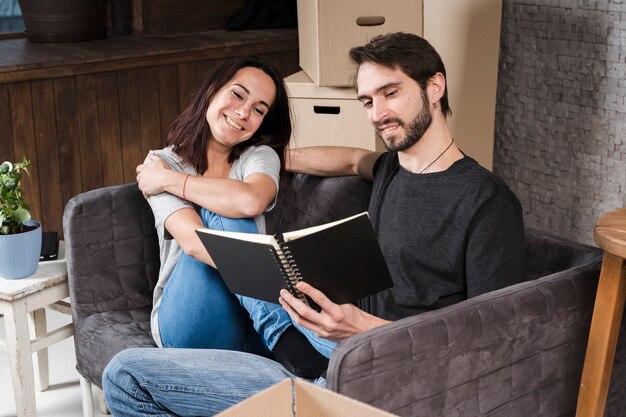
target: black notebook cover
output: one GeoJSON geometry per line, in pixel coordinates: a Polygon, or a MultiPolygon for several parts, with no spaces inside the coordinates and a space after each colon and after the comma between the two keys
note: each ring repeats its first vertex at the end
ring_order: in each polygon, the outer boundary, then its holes
{"type": "Polygon", "coordinates": [[[280,289],[287,287],[282,271],[275,257],[275,251],[271,244],[265,244],[236,239],[232,239],[206,233],[198,233],[201,240],[217,266],[222,277],[232,293],[243,295],[271,302],[278,303],[280,289]]]}
{"type": "Polygon", "coordinates": [[[287,288],[286,273],[281,269],[280,254],[273,245],[281,245],[284,253],[293,257],[293,262],[298,278],[310,284],[324,293],[334,302],[339,304],[354,302],[362,297],[376,293],[392,286],[392,281],[367,213],[363,213],[346,221],[289,241],[289,233],[285,234],[286,243],[271,243],[274,237],[265,235],[249,238],[268,241],[264,243],[247,241],[245,234],[217,232],[201,229],[197,233],[216,265],[231,292],[272,302],[277,302],[281,288],[287,288]],[[222,233],[232,237],[222,236],[222,233]]]}

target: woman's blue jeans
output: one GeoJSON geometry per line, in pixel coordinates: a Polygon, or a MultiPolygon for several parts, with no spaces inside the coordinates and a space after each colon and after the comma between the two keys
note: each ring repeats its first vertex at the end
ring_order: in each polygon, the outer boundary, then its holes
{"type": "MultiPolygon", "coordinates": [[[[234,350],[259,354],[267,356],[285,330],[293,324],[289,316],[280,305],[238,295],[232,295],[216,269],[183,253],[169,279],[164,291],[158,313],[159,329],[163,347],[218,349],[234,350]]],[[[250,233],[259,233],[253,219],[234,219],[221,216],[203,208],[200,213],[204,226],[211,229],[250,233]]],[[[297,326],[317,350],[329,358],[336,343],[317,337],[313,332],[297,326]]],[[[241,254],[242,259],[245,263],[245,254],[241,254]]]]}
{"type": "MultiPolygon", "coordinates": [[[[183,253],[170,277],[163,294],[158,314],[161,341],[164,347],[219,349],[225,349],[264,354],[271,349],[287,327],[292,324],[288,315],[279,305],[232,294],[216,269],[183,253]]],[[[210,229],[252,233],[259,233],[253,219],[234,219],[221,216],[202,208],[200,214],[204,226],[210,229]]],[[[246,254],[240,254],[244,262],[246,254]]]]}

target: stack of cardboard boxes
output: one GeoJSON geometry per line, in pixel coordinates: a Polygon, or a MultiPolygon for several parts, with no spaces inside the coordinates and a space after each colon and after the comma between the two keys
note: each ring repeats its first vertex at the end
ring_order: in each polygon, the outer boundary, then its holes
{"type": "Polygon", "coordinates": [[[365,110],[357,99],[353,80],[356,68],[351,65],[348,53],[353,46],[363,45],[376,35],[399,31],[422,34],[422,3],[418,0],[297,0],[300,66],[303,70],[285,79],[294,113],[294,133],[291,146],[298,147],[317,145],[331,145],[359,147],[374,150],[382,150],[382,144],[376,137],[376,133],[367,119],[365,110]]]}
{"type": "Polygon", "coordinates": [[[322,145],[353,146],[374,150],[384,149],[373,128],[367,121],[366,112],[356,98],[354,83],[355,68],[351,65],[348,54],[351,47],[365,44],[376,35],[399,31],[414,33],[424,37],[437,49],[446,65],[450,104],[454,115],[447,118],[456,142],[464,152],[478,160],[485,167],[492,169],[494,123],[502,0],[355,0],[298,0],[299,61],[302,71],[285,78],[294,114],[294,131],[291,147],[322,145]]]}

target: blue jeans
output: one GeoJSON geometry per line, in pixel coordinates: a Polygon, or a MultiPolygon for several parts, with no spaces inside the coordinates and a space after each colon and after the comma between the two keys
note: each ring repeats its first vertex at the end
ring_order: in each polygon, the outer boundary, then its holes
{"type": "MultiPolygon", "coordinates": [[[[158,317],[161,340],[163,347],[218,349],[235,350],[259,354],[267,356],[285,330],[292,324],[302,332],[319,353],[329,358],[336,343],[319,337],[309,330],[296,325],[280,305],[238,295],[232,295],[216,269],[183,253],[170,277],[163,294],[159,308],[158,317]]],[[[251,233],[259,233],[253,219],[234,219],[221,216],[202,208],[200,214],[204,226],[216,230],[224,230],[251,233]]]]}
{"type": "MultiPolygon", "coordinates": [[[[248,297],[237,295],[242,306],[246,309],[252,320],[253,326],[257,333],[261,335],[264,345],[271,350],[285,330],[291,325],[297,328],[307,339],[318,352],[329,359],[337,343],[320,337],[310,330],[293,323],[288,315],[280,305],[262,301],[248,297]]],[[[253,353],[258,353],[258,350],[252,350],[253,353]]]]}
{"type": "MultiPolygon", "coordinates": [[[[183,253],[180,258],[166,285],[159,308],[158,318],[161,341],[164,347],[219,349],[235,350],[267,355],[286,328],[292,324],[289,316],[279,305],[241,296],[236,296],[231,293],[216,269],[183,253]]],[[[223,217],[202,208],[200,215],[205,226],[212,229],[252,233],[259,233],[253,219],[234,219],[223,217]]]]}
{"type": "MultiPolygon", "coordinates": [[[[108,408],[117,417],[162,416],[212,416],[266,388],[280,381],[293,376],[278,363],[263,357],[247,353],[221,350],[187,349],[156,349],[136,348],[123,351],[114,357],[105,369],[102,382],[108,408]]],[[[320,378],[314,383],[324,386],[326,381],[320,378]]]]}

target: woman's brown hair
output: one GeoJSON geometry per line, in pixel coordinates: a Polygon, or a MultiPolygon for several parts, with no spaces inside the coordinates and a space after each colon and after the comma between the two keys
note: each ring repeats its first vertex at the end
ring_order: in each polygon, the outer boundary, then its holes
{"type": "Polygon", "coordinates": [[[291,120],[287,94],[283,80],[278,71],[260,57],[254,56],[244,56],[220,64],[208,74],[193,101],[174,122],[169,132],[167,143],[173,147],[173,151],[181,157],[182,162],[193,167],[199,175],[203,174],[208,168],[206,153],[209,139],[211,135],[210,129],[206,120],[206,113],[209,105],[216,93],[233,78],[236,72],[242,68],[251,67],[258,68],[269,76],[274,82],[276,89],[276,96],[273,103],[260,126],[251,138],[233,147],[228,162],[233,163],[249,146],[267,145],[276,151],[281,163],[281,173],[284,173],[284,163],[285,151],[291,136],[291,120]]]}

